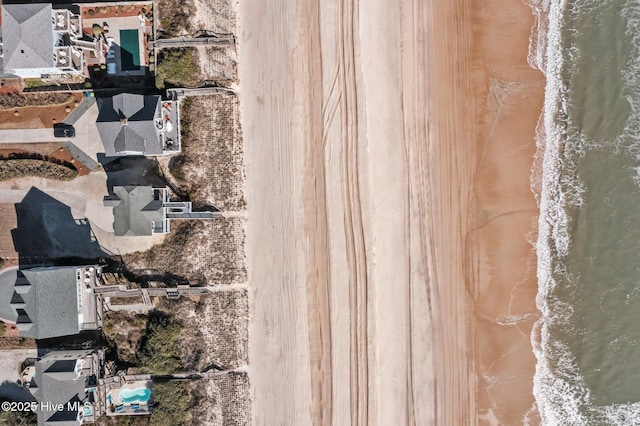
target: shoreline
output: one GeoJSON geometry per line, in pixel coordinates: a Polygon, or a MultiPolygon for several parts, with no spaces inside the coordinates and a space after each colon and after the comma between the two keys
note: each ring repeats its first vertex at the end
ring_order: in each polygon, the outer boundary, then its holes
{"type": "Polygon", "coordinates": [[[524,422],[525,418],[534,423],[538,420],[533,388],[536,361],[531,344],[532,328],[539,315],[535,302],[537,290],[535,239],[539,209],[531,188],[531,172],[536,151],[536,128],[544,100],[544,75],[528,65],[527,58],[534,16],[530,6],[514,0],[512,5],[506,5],[496,0],[490,0],[474,10],[474,54],[486,87],[484,102],[478,97],[478,128],[476,170],[473,180],[475,210],[474,225],[466,237],[470,263],[469,278],[473,308],[473,346],[477,384],[477,420],[483,424],[514,424],[524,422]]]}

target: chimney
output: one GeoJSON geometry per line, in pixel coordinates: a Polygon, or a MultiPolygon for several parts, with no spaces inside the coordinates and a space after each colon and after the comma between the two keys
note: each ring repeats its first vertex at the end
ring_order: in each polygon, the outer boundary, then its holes
{"type": "Polygon", "coordinates": [[[122,118],[121,117],[120,122],[122,125],[126,125],[128,121],[127,118],[122,118]]]}

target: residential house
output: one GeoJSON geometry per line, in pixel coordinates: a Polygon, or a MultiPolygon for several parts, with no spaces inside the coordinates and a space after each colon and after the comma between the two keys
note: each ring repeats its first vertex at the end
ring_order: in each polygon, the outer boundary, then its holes
{"type": "Polygon", "coordinates": [[[37,416],[39,426],[49,425],[62,426],[74,426],[86,423],[92,423],[103,414],[102,407],[98,400],[99,396],[99,382],[104,361],[102,350],[60,350],[49,352],[35,362],[35,372],[30,382],[26,385],[38,403],[37,416]]]}
{"type": "Polygon", "coordinates": [[[99,329],[102,324],[102,315],[101,306],[96,303],[96,296],[93,290],[96,284],[97,274],[101,271],[99,266],[66,266],[64,267],[42,267],[20,270],[16,269],[3,271],[0,275],[0,319],[4,322],[15,326],[21,336],[37,339],[44,339],[78,334],[82,331],[99,329]]]}
{"type": "Polygon", "coordinates": [[[101,98],[97,100],[99,112],[96,124],[104,147],[106,157],[123,156],[150,156],[176,153],[180,151],[179,106],[177,101],[162,101],[159,95],[145,95],[122,93],[109,98],[101,98]]]}
{"type": "Polygon", "coordinates": [[[2,67],[4,72],[14,74],[22,78],[35,78],[54,79],[56,75],[69,74],[82,74],[84,70],[84,58],[83,51],[90,51],[95,54],[102,51],[102,40],[83,40],[81,21],[81,17],[67,9],[53,9],[51,3],[35,3],[33,4],[16,4],[2,5],[2,67]]]}
{"type": "Polygon", "coordinates": [[[192,206],[190,202],[172,202],[169,198],[169,192],[167,188],[154,188],[150,186],[114,186],[112,196],[105,197],[104,204],[113,208],[114,220],[114,235],[119,236],[148,236],[154,234],[164,234],[170,232],[170,219],[211,219],[220,215],[219,213],[207,212],[192,212],[192,206]]]}

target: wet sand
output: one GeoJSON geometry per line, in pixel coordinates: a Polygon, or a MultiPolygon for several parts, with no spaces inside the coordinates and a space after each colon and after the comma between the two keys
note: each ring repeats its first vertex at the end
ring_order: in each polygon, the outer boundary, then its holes
{"type": "Polygon", "coordinates": [[[527,57],[530,32],[533,24],[533,16],[529,7],[517,0],[508,1],[490,0],[478,4],[473,13],[476,69],[482,70],[480,84],[488,89],[477,100],[478,129],[475,173],[473,182],[475,206],[474,229],[468,234],[467,243],[471,261],[469,279],[474,308],[474,347],[477,382],[477,411],[479,424],[522,424],[525,415],[533,424],[537,423],[532,392],[535,361],[531,345],[531,329],[538,315],[535,304],[537,287],[535,254],[530,241],[535,241],[538,208],[531,189],[530,176],[535,149],[535,131],[544,96],[544,80],[541,73],[529,67],[527,57]]]}

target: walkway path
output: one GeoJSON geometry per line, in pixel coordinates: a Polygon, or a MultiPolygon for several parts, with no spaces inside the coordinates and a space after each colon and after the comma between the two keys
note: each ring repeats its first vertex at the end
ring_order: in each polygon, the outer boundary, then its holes
{"type": "Polygon", "coordinates": [[[157,49],[169,48],[192,47],[206,45],[216,46],[235,47],[235,37],[230,36],[228,37],[179,37],[167,39],[160,39],[152,42],[153,47],[157,49]]]}

